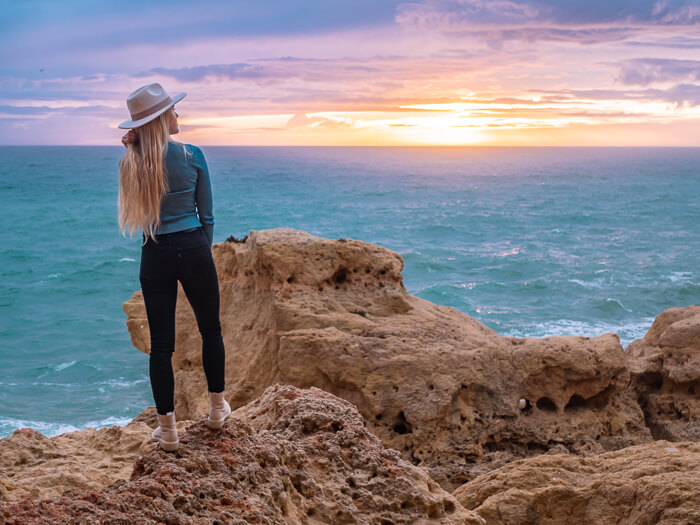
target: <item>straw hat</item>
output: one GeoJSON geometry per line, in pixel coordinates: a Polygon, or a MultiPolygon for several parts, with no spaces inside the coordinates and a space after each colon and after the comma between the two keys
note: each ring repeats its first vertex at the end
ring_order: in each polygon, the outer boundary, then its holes
{"type": "Polygon", "coordinates": [[[185,92],[171,98],[159,83],[152,83],[136,90],[129,95],[127,99],[127,106],[132,118],[122,123],[118,127],[124,129],[136,128],[152,121],[186,96],[185,92]]]}

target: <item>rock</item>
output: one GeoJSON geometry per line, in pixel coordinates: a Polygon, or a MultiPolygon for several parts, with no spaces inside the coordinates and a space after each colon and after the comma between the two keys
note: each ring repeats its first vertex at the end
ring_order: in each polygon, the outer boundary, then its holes
{"type": "Polygon", "coordinates": [[[208,429],[203,416],[188,427],[177,452],[170,454],[157,449],[139,457],[128,480],[119,480],[100,491],[76,489],[48,501],[30,497],[17,502],[0,504],[0,521],[9,525],[48,523],[112,524],[123,523],[226,523],[243,525],[249,523],[290,524],[330,523],[381,524],[410,524],[424,518],[443,524],[485,524],[477,514],[466,510],[422,470],[402,460],[398,452],[383,447],[380,441],[367,430],[361,417],[352,404],[316,388],[302,390],[286,385],[272,385],[254,402],[235,411],[220,431],[208,429]]]}
{"type": "MultiPolygon", "coordinates": [[[[129,425],[140,423],[144,423],[153,429],[157,428],[159,424],[157,417],[157,408],[154,406],[150,406],[145,409],[129,422],[129,425]]],[[[176,418],[179,422],[180,418],[180,414],[176,412],[176,418]]]]}
{"type": "Polygon", "coordinates": [[[700,440],[700,306],[667,309],[657,317],[645,337],[632,342],[627,349],[629,366],[633,386],[652,434],[657,439],[665,439],[671,441],[700,440]]]}
{"type": "MultiPolygon", "coordinates": [[[[134,461],[142,454],[154,449],[157,445],[150,440],[152,429],[141,422],[122,427],[116,426],[98,429],[89,428],[84,430],[66,433],[50,438],[30,428],[17,429],[12,435],[0,439],[0,500],[15,500],[25,496],[40,497],[55,497],[70,489],[78,488],[96,490],[106,487],[119,479],[127,480],[131,474],[134,461]]],[[[177,427],[184,429],[187,422],[180,421],[177,427]]]]}
{"type": "MultiPolygon", "coordinates": [[[[429,469],[430,475],[449,491],[480,474],[518,458],[544,453],[565,451],[576,454],[595,454],[652,440],[635,397],[626,389],[629,379],[624,352],[615,333],[593,338],[579,337],[519,338],[503,337],[456,309],[437,305],[408,294],[402,283],[403,260],[396,252],[374,245],[350,239],[328,240],[301,231],[283,228],[251,232],[245,243],[220,243],[213,247],[221,289],[221,315],[227,355],[226,369],[227,399],[235,409],[258,397],[266,386],[279,382],[303,388],[315,386],[353,403],[385,446],[399,450],[405,460],[429,469]]],[[[206,385],[201,365],[201,342],[190,307],[181,291],[177,311],[177,338],[173,365],[176,372],[176,411],[184,417],[203,412],[207,408],[206,385]]],[[[124,306],[133,343],[147,353],[149,337],[142,296],[137,292],[124,306]]]]}
{"type": "Polygon", "coordinates": [[[677,443],[658,441],[590,457],[577,457],[565,455],[546,455],[517,461],[482,476],[456,490],[454,495],[464,507],[478,512],[489,525],[531,525],[545,523],[549,525],[589,524],[604,525],[675,525],[700,523],[700,443],[689,442],[677,443]]]}

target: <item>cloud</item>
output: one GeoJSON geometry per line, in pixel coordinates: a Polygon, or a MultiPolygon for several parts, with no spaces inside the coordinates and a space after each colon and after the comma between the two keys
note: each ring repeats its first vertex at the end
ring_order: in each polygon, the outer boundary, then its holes
{"type": "Polygon", "coordinates": [[[44,117],[59,114],[78,116],[85,114],[90,116],[103,117],[110,112],[114,114],[114,108],[98,105],[72,106],[53,105],[49,106],[45,105],[14,105],[9,104],[5,105],[0,105],[0,112],[5,118],[20,117],[44,117]]]}
{"type": "Polygon", "coordinates": [[[280,35],[320,33],[392,23],[397,0],[358,0],[308,1],[293,2],[281,0],[222,2],[218,0],[200,0],[195,3],[188,0],[150,0],[146,2],[131,0],[119,2],[95,2],[91,0],[73,0],[62,2],[51,0],[33,0],[24,2],[6,2],[0,22],[0,27],[6,35],[17,37],[29,33],[26,43],[33,37],[42,35],[56,45],[80,48],[85,45],[120,46],[144,43],[176,43],[186,39],[190,40],[220,36],[280,35]],[[73,26],[80,29],[68,33],[65,28],[73,26]]]}
{"type": "Polygon", "coordinates": [[[700,6],[690,2],[673,2],[670,0],[659,0],[654,5],[652,11],[652,16],[661,23],[672,24],[692,24],[700,22],[700,6]]]}
{"type": "Polygon", "coordinates": [[[135,74],[134,78],[140,78],[154,75],[158,75],[170,77],[182,82],[196,82],[211,78],[235,80],[240,79],[257,79],[269,76],[262,67],[257,66],[245,63],[235,63],[231,64],[205,65],[191,67],[179,68],[154,68],[148,71],[135,74]]]}
{"type": "Polygon", "coordinates": [[[300,128],[309,126],[320,122],[325,120],[319,117],[310,118],[305,113],[299,113],[301,114],[296,114],[287,122],[286,127],[289,128],[300,128]]]}
{"type": "Polygon", "coordinates": [[[521,23],[536,19],[539,15],[539,9],[526,3],[506,0],[425,0],[421,2],[417,2],[401,4],[397,8],[396,20],[399,24],[427,29],[450,30],[461,29],[473,24],[481,25],[487,24],[521,23]]]}
{"type": "Polygon", "coordinates": [[[500,26],[504,25],[519,26],[549,24],[562,25],[613,24],[652,24],[685,25],[700,22],[700,8],[694,0],[663,0],[659,1],[641,0],[591,0],[586,2],[553,0],[423,0],[419,2],[404,3],[398,6],[396,20],[401,25],[441,31],[453,31],[491,25],[500,26]]]}
{"type": "Polygon", "coordinates": [[[696,60],[657,59],[646,58],[642,59],[635,59],[626,61],[621,65],[618,80],[625,85],[630,85],[647,86],[654,83],[675,83],[700,81],[700,61],[696,60]]]}
{"type": "Polygon", "coordinates": [[[691,107],[700,106],[700,85],[692,84],[678,84],[665,89],[620,90],[610,89],[577,89],[563,90],[559,92],[532,90],[533,93],[546,93],[550,99],[555,101],[559,99],[563,102],[569,102],[573,99],[582,99],[608,101],[661,102],[683,107],[691,107]]]}
{"type": "Polygon", "coordinates": [[[686,107],[700,106],[700,85],[690,84],[679,84],[670,88],[664,90],[658,89],[649,89],[642,92],[646,98],[665,101],[686,107]]]}
{"type": "Polygon", "coordinates": [[[336,80],[342,76],[351,75],[356,78],[357,74],[366,75],[380,72],[379,66],[373,65],[376,60],[380,62],[387,59],[379,57],[360,59],[345,58],[333,59],[322,59],[287,57],[271,58],[241,63],[204,65],[180,68],[165,68],[159,67],[135,74],[134,78],[143,78],[156,75],[169,77],[182,82],[200,82],[208,79],[215,80],[227,80],[278,81],[288,79],[300,79],[308,82],[331,81],[336,80]]]}
{"type": "Polygon", "coordinates": [[[4,105],[0,105],[0,114],[24,117],[25,116],[42,116],[55,111],[55,110],[46,106],[22,106],[4,105]]]}
{"type": "Polygon", "coordinates": [[[638,34],[640,30],[634,27],[595,27],[577,28],[557,27],[552,26],[548,27],[527,27],[504,29],[497,28],[482,30],[466,30],[457,32],[456,34],[478,41],[488,42],[491,47],[501,48],[502,42],[518,40],[532,43],[537,41],[567,43],[574,43],[584,45],[598,44],[616,42],[622,42],[638,34]]]}
{"type": "Polygon", "coordinates": [[[670,37],[654,38],[649,38],[645,41],[628,41],[624,43],[629,46],[653,48],[690,49],[696,49],[700,48],[700,38],[696,38],[679,35],[670,37]]]}
{"type": "Polygon", "coordinates": [[[178,109],[190,126],[183,129],[201,139],[214,129],[235,129],[237,134],[262,130],[279,129],[300,141],[326,134],[341,137],[344,127],[355,134],[364,121],[370,130],[395,128],[396,136],[408,137],[413,128],[441,126],[452,110],[430,111],[420,105],[472,104],[462,111],[475,117],[474,126],[515,126],[515,116],[523,121],[516,126],[565,125],[570,122],[634,118],[645,113],[654,122],[695,115],[700,81],[695,51],[699,46],[696,8],[700,0],[416,0],[412,2],[381,0],[316,0],[225,3],[152,0],[138,5],[143,14],[130,22],[129,5],[73,0],[64,5],[47,0],[33,0],[29,3],[14,2],[3,12],[0,53],[0,114],[13,124],[24,117],[37,137],[59,137],[59,130],[80,128],[92,117],[97,123],[89,140],[110,140],[111,128],[128,117],[124,100],[133,89],[148,82],[161,81],[169,92],[187,91],[189,96],[178,109]],[[254,116],[284,115],[277,121],[254,121],[254,116]],[[152,16],[168,5],[168,16],[152,16]],[[241,119],[214,124],[217,118],[241,119]]]}

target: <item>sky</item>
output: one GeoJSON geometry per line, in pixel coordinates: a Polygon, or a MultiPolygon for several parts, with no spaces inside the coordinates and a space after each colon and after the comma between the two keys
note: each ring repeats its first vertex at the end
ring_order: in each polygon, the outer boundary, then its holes
{"type": "Polygon", "coordinates": [[[180,141],[202,145],[632,146],[700,146],[700,0],[414,0],[317,0],[199,1],[0,0],[0,145],[118,145],[123,132],[116,126],[129,118],[125,99],[135,88],[157,81],[171,94],[188,93],[176,108],[180,116],[180,141]]]}

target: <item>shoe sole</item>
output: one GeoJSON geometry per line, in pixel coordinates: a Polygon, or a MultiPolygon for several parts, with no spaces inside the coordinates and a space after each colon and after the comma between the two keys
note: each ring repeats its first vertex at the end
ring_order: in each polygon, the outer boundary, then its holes
{"type": "MultiPolygon", "coordinates": [[[[227,415],[223,418],[219,420],[211,420],[208,416],[206,423],[209,428],[214,429],[221,429],[223,426],[225,422],[230,416],[232,412],[232,411],[229,406],[229,411],[227,415]]],[[[226,403],[226,406],[228,406],[228,403],[226,403]]]]}
{"type": "Polygon", "coordinates": [[[226,420],[230,416],[227,416],[227,417],[221,420],[215,421],[207,419],[207,426],[212,429],[221,429],[223,426],[226,420]]]}
{"type": "Polygon", "coordinates": [[[170,442],[162,441],[157,439],[151,438],[152,441],[160,443],[161,448],[166,451],[170,452],[175,451],[177,451],[179,446],[179,441],[174,442],[170,442]]]}

